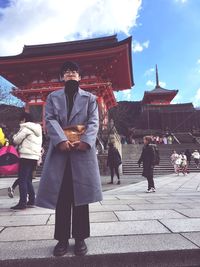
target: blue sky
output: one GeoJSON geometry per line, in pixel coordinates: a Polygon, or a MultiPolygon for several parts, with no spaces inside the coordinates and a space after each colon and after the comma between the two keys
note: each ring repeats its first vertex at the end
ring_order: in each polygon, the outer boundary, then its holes
{"type": "Polygon", "coordinates": [[[160,85],[165,88],[170,89],[178,89],[179,93],[172,103],[181,103],[192,102],[196,106],[200,106],[200,22],[199,18],[200,10],[200,0],[194,0],[83,0],[56,0],[40,0],[36,1],[32,0],[16,0],[10,1],[0,0],[0,56],[20,54],[24,45],[67,41],[90,38],[109,35],[117,33],[120,40],[132,35],[133,39],[133,65],[135,85],[132,89],[116,94],[117,100],[137,101],[142,99],[144,91],[153,89],[155,85],[155,64],[158,64],[160,85]]]}

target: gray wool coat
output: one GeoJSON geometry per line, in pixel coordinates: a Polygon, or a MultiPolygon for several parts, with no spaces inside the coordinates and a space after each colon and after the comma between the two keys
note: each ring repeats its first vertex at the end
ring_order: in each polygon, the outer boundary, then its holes
{"type": "Polygon", "coordinates": [[[96,153],[95,143],[99,125],[98,108],[96,100],[96,96],[79,88],[75,98],[74,103],[69,120],[67,120],[67,115],[68,109],[64,89],[52,92],[47,98],[46,104],[45,117],[47,131],[50,138],[50,143],[44,164],[38,191],[36,198],[36,205],[40,207],[55,209],[63,177],[66,163],[69,159],[71,163],[74,195],[74,202],[75,206],[83,205],[102,200],[102,195],[100,175],[96,153]],[[76,125],[78,124],[82,124],[86,126],[86,131],[81,137],[81,141],[86,142],[91,147],[86,151],[77,151],[63,152],[58,149],[57,146],[60,142],[68,140],[67,139],[62,129],[63,128],[70,125],[76,125]]]}

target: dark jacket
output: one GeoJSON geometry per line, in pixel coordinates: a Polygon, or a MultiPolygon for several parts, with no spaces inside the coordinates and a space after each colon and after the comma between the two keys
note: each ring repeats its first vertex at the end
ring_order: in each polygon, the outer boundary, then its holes
{"type": "Polygon", "coordinates": [[[118,151],[115,147],[111,147],[111,149],[110,147],[108,151],[107,166],[112,167],[118,167],[122,162],[121,157],[118,151]]]}
{"type": "Polygon", "coordinates": [[[192,155],[190,151],[187,149],[185,152],[186,158],[187,156],[187,161],[191,161],[191,155],[192,155]]]}
{"type": "Polygon", "coordinates": [[[154,167],[153,162],[154,158],[154,154],[152,146],[149,144],[145,145],[144,145],[141,155],[138,161],[139,166],[142,162],[143,164],[143,170],[142,175],[145,177],[153,176],[153,171],[154,167]]]}

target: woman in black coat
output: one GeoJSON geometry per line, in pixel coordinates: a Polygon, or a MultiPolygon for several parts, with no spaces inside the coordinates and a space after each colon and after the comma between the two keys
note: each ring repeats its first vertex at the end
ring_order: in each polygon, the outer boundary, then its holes
{"type": "Polygon", "coordinates": [[[119,167],[119,166],[122,162],[121,157],[117,149],[117,148],[114,147],[113,143],[109,143],[108,145],[109,147],[108,151],[107,166],[109,166],[111,174],[111,182],[109,182],[109,184],[113,184],[114,173],[115,173],[118,179],[117,185],[118,184],[120,184],[119,167]]]}
{"type": "Polygon", "coordinates": [[[140,157],[138,161],[139,167],[142,162],[143,164],[143,169],[142,176],[146,177],[148,182],[148,188],[146,192],[150,193],[152,192],[156,192],[153,178],[154,162],[154,151],[151,143],[152,139],[150,136],[145,136],[143,139],[144,145],[141,156],[140,157]]]}

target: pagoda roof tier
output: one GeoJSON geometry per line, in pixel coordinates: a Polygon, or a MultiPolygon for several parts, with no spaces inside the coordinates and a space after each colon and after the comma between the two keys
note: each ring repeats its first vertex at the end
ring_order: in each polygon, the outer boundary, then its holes
{"type": "Polygon", "coordinates": [[[132,38],[130,37],[122,41],[118,41],[117,36],[113,34],[113,36],[77,41],[48,44],[24,46],[22,53],[18,55],[10,56],[0,57],[0,75],[12,83],[17,87],[22,87],[37,81],[41,81],[48,82],[54,80],[59,80],[59,76],[60,68],[65,61],[69,60],[76,61],[80,66],[82,76],[88,76],[90,75],[99,77],[105,82],[111,82],[113,90],[119,90],[130,89],[134,84],[132,66],[132,53],[131,46],[132,38]]]}
{"type": "Polygon", "coordinates": [[[144,96],[142,102],[148,104],[154,103],[161,104],[166,104],[171,102],[178,92],[178,90],[173,90],[165,89],[159,86],[158,86],[154,89],[150,91],[146,91],[144,92],[144,96]]]}
{"type": "Polygon", "coordinates": [[[170,104],[170,103],[176,95],[178,92],[178,90],[171,90],[163,88],[159,85],[158,71],[157,64],[156,66],[156,85],[154,89],[150,91],[145,91],[144,94],[142,102],[145,104],[166,104],[164,105],[170,104]]]}

